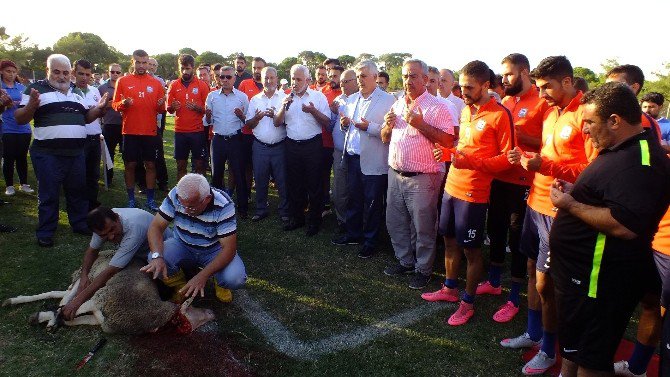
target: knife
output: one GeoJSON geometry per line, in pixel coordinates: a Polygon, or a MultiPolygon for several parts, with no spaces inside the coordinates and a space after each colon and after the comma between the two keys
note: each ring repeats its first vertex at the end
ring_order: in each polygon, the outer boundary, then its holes
{"type": "Polygon", "coordinates": [[[107,339],[103,337],[97,343],[79,363],[77,364],[75,369],[78,370],[82,368],[94,355],[97,351],[101,349],[106,343],[107,339]]]}

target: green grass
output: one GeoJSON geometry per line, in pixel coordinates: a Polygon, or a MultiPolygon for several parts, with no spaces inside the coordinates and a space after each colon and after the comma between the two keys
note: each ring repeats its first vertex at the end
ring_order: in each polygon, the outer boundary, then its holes
{"type": "MultiPolygon", "coordinates": [[[[249,274],[247,292],[302,341],[315,341],[377,322],[400,312],[423,304],[418,292],[407,288],[407,279],[397,280],[381,274],[385,265],[394,261],[392,250],[386,238],[382,243],[380,252],[371,260],[359,260],[354,247],[334,247],[330,242],[335,226],[333,216],[326,218],[323,229],[317,237],[305,238],[302,230],[283,233],[276,214],[258,224],[247,221],[239,221],[239,251],[249,274]]],[[[505,294],[500,297],[477,299],[477,313],[467,326],[456,328],[445,325],[442,320],[455,309],[452,305],[406,328],[398,329],[359,347],[326,355],[311,361],[296,360],[279,353],[234,305],[222,305],[210,297],[196,301],[195,305],[214,308],[218,326],[217,339],[231,349],[229,355],[247,368],[252,375],[275,376],[518,376],[522,364],[520,351],[502,349],[497,343],[504,337],[518,335],[524,331],[526,306],[522,304],[520,315],[509,324],[496,324],[490,317],[506,298],[505,294]]],[[[0,207],[0,223],[14,225],[20,230],[12,234],[0,234],[0,300],[17,295],[64,289],[69,283],[71,274],[79,265],[89,238],[70,233],[63,202],[54,249],[37,248],[34,233],[36,222],[36,196],[19,193],[8,199],[12,204],[0,207]]],[[[46,332],[43,326],[29,326],[26,321],[30,314],[57,302],[45,302],[0,309],[0,376],[72,376],[76,364],[97,341],[103,333],[95,327],[63,328],[53,334],[46,332]]],[[[110,342],[77,374],[85,376],[171,375],[159,358],[181,357],[187,362],[203,356],[197,347],[148,349],[146,337],[107,336],[110,342]]],[[[100,199],[107,206],[125,206],[125,191],[121,183],[123,167],[117,155],[115,185],[108,191],[101,189],[100,199]]],[[[172,124],[170,119],[165,137],[165,152],[172,186],[176,169],[172,157],[172,124]]],[[[436,290],[443,278],[442,257],[439,253],[436,262],[436,274],[429,288],[436,290]]],[[[215,373],[195,363],[190,375],[230,374],[221,370],[215,373]]],[[[205,357],[213,366],[222,361],[205,357]]],[[[276,191],[274,195],[271,208],[276,209],[276,191]]],[[[29,182],[36,187],[33,174],[29,182]]]]}

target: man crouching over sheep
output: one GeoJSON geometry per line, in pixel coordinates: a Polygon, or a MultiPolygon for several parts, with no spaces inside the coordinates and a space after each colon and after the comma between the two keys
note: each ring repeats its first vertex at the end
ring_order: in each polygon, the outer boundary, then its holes
{"type": "Polygon", "coordinates": [[[78,308],[89,299],[115,275],[129,264],[135,256],[142,258],[149,249],[147,238],[147,232],[153,220],[153,215],[146,211],[134,208],[109,208],[101,206],[88,213],[87,218],[87,225],[93,232],[90,243],[85,253],[80,276],[80,283],[75,297],[63,308],[62,313],[65,320],[72,320],[78,308]],[[119,245],[108,266],[91,281],[89,275],[91,268],[98,257],[100,249],[107,240],[119,245]]]}
{"type": "Polygon", "coordinates": [[[148,238],[150,249],[149,264],[140,270],[153,274],[154,279],[161,277],[166,285],[175,289],[184,297],[196,296],[199,292],[204,297],[204,288],[209,278],[214,276],[216,297],[223,302],[229,302],[233,299],[231,289],[241,288],[246,280],[245,266],[237,253],[235,207],[230,197],[222,191],[211,187],[204,176],[197,174],[186,174],[168,194],[162,203],[148,230],[148,238]],[[187,282],[182,267],[202,267],[202,270],[187,282]],[[162,234],[172,221],[174,221],[173,237],[163,242],[162,234]]]}

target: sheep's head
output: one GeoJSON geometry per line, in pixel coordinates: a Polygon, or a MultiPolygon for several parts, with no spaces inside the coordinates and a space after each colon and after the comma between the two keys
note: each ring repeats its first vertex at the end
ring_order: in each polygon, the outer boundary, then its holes
{"type": "Polygon", "coordinates": [[[174,314],[168,323],[155,331],[166,332],[173,331],[179,334],[188,334],[215,318],[213,311],[209,309],[196,308],[190,306],[194,298],[194,296],[185,301],[174,314]]]}

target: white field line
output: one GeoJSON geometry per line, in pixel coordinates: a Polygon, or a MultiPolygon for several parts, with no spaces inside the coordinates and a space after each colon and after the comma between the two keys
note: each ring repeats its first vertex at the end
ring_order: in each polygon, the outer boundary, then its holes
{"type": "Polygon", "coordinates": [[[440,303],[426,303],[411,309],[406,310],[376,323],[358,328],[348,332],[331,336],[322,340],[305,342],[297,338],[295,334],[260,306],[259,302],[249,296],[246,290],[237,290],[236,295],[236,303],[250,322],[259,329],[266,339],[279,351],[293,358],[308,360],[314,360],[324,355],[340,351],[354,348],[386,335],[392,331],[405,328],[443,309],[454,306],[454,304],[440,303]]]}

